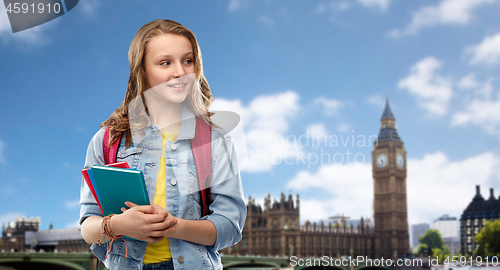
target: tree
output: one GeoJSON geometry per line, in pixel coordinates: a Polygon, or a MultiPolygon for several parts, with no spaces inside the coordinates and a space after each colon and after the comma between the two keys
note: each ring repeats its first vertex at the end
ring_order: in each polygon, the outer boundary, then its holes
{"type": "Polygon", "coordinates": [[[425,234],[419,237],[419,242],[422,244],[426,244],[429,248],[433,249],[438,248],[441,250],[444,250],[445,243],[441,236],[440,232],[438,230],[434,229],[430,229],[425,232],[425,234]]]}
{"type": "Polygon", "coordinates": [[[496,219],[493,223],[487,220],[481,231],[475,236],[474,241],[478,246],[475,251],[476,255],[481,256],[500,256],[500,220],[496,219]]]}
{"type": "Polygon", "coordinates": [[[432,249],[432,253],[433,257],[440,259],[437,261],[442,262],[443,262],[447,257],[450,262],[452,260],[451,253],[451,252],[448,246],[446,244],[443,249],[436,248],[432,249]]]}
{"type": "Polygon", "coordinates": [[[418,254],[427,255],[428,249],[427,250],[428,246],[425,244],[419,244],[417,248],[417,250],[416,254],[418,254]],[[426,254],[424,254],[425,252],[426,254]]]}

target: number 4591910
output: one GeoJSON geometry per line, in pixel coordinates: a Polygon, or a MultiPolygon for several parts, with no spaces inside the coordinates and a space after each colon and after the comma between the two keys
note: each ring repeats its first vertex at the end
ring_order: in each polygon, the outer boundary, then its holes
{"type": "Polygon", "coordinates": [[[29,13],[27,12],[34,13],[36,12],[41,13],[51,13],[51,11],[54,13],[60,13],[61,9],[60,3],[56,3],[52,5],[52,10],[51,7],[51,3],[45,5],[42,3],[38,3],[35,9],[35,5],[33,2],[30,6],[26,3],[8,3],[10,4],[6,7],[6,11],[9,13],[29,13]]]}
{"type": "MultiPolygon", "coordinates": [[[[459,266],[457,265],[463,266],[467,265],[467,258],[464,256],[448,256],[443,263],[448,264],[454,266],[459,266]],[[451,257],[451,263],[450,261],[450,257],[451,257]]],[[[476,256],[475,259],[475,266],[481,266],[483,262],[483,258],[480,256],[476,256]]],[[[491,266],[495,266],[499,265],[499,260],[497,256],[493,256],[491,259],[491,266]]],[[[470,263],[470,266],[473,266],[473,259],[471,256],[469,259],[470,263]]],[[[487,259],[486,262],[487,267],[490,263],[487,259]]]]}

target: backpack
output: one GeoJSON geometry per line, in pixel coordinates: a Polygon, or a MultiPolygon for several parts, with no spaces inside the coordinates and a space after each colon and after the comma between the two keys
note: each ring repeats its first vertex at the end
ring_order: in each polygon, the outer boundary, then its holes
{"type": "MultiPolygon", "coordinates": [[[[200,196],[202,204],[202,217],[209,214],[209,206],[211,202],[210,194],[211,174],[211,126],[203,120],[203,118],[196,116],[196,124],[195,135],[193,139],[191,139],[191,144],[197,170],[200,190],[200,196]]],[[[111,126],[107,126],[103,139],[103,152],[105,164],[115,163],[121,136],[118,139],[111,147],[108,146],[111,126]]]]}

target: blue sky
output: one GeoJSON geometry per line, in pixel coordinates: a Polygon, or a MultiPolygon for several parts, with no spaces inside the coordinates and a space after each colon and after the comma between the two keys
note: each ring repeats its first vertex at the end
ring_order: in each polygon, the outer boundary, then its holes
{"type": "Polygon", "coordinates": [[[128,48],[135,33],[145,23],[160,18],[176,20],[195,32],[201,48],[205,73],[215,98],[211,110],[233,110],[241,115],[247,143],[248,163],[242,173],[245,197],[252,196],[259,203],[268,193],[278,200],[281,192],[301,195],[301,219],[315,221],[340,213],[356,218],[372,216],[373,184],[371,168],[371,140],[358,144],[359,140],[378,134],[384,102],[388,96],[408,157],[407,193],[410,224],[432,221],[443,214],[459,216],[473,197],[476,183],[480,185],[483,196],[489,198],[489,187],[495,188],[497,199],[500,194],[500,84],[499,80],[500,56],[500,0],[449,0],[427,1],[374,0],[293,1],[237,0],[195,1],[107,1],[83,0],[67,14],[40,26],[13,34],[4,8],[0,9],[0,123],[0,222],[13,221],[16,216],[40,216],[44,230],[53,222],[54,228],[75,227],[79,214],[80,170],[84,164],[87,145],[99,126],[121,104],[129,77],[128,48]],[[340,145],[313,146],[312,142],[322,136],[331,142],[338,137],[340,145]],[[337,154],[337,160],[314,162],[322,153],[337,154]],[[308,136],[308,145],[292,144],[291,137],[308,136]],[[344,146],[340,140],[354,137],[357,143],[344,146]],[[347,163],[348,150],[359,159],[347,163]],[[296,158],[307,156],[305,163],[296,158]]]}

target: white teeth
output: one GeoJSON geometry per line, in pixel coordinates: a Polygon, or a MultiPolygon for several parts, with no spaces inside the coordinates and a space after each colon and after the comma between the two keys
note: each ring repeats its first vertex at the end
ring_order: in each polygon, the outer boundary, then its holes
{"type": "Polygon", "coordinates": [[[178,88],[185,87],[183,86],[187,85],[187,83],[183,84],[179,84],[173,85],[168,85],[168,87],[178,88]]]}

